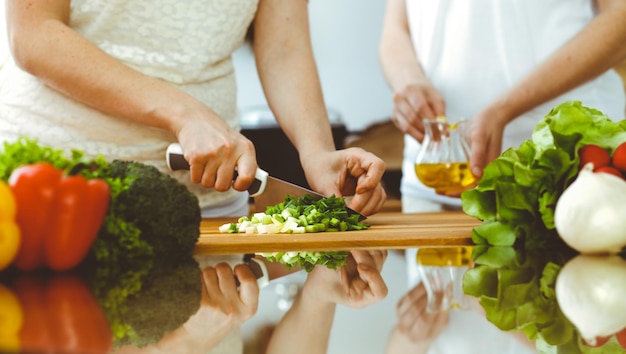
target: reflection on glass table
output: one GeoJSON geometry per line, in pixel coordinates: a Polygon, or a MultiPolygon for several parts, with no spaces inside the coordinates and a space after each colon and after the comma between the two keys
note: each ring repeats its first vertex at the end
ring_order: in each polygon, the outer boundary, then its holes
{"type": "MultiPolygon", "coordinates": [[[[214,255],[190,257],[170,263],[166,260],[149,258],[108,267],[80,267],[62,274],[48,271],[34,272],[21,272],[14,269],[3,271],[0,276],[0,353],[29,353],[52,352],[75,353],[204,353],[214,350],[229,353],[242,353],[243,345],[239,325],[255,314],[259,286],[251,267],[242,264],[243,260],[240,255],[227,255],[228,261],[214,255]],[[233,268],[238,278],[233,278],[233,268]]],[[[290,338],[299,338],[298,342],[288,339],[290,345],[299,345],[312,322],[320,335],[308,340],[318,341],[320,349],[325,347],[324,332],[330,329],[336,303],[355,308],[364,307],[383,298],[387,291],[379,273],[387,253],[383,250],[352,251],[346,265],[337,270],[324,267],[310,271],[305,287],[309,296],[297,306],[293,302],[299,291],[285,284],[281,294],[283,302],[277,304],[285,309],[305,308],[292,316],[286,331],[290,338]],[[302,330],[294,330],[304,322],[297,320],[304,315],[308,318],[302,330]],[[307,311],[313,311],[318,318],[308,316],[307,311]]],[[[275,330],[271,339],[286,337],[275,330]]]]}
{"type": "Polygon", "coordinates": [[[591,256],[578,254],[562,244],[555,244],[539,248],[521,248],[490,246],[475,247],[475,267],[467,272],[464,281],[464,291],[470,295],[478,297],[489,321],[504,331],[519,331],[535,342],[538,353],[626,353],[626,310],[622,288],[626,281],[626,262],[622,256],[616,255],[591,256]]]}

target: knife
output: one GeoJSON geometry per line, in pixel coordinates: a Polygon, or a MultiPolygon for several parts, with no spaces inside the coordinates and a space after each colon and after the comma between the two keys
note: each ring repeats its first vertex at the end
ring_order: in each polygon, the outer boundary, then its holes
{"type": "MultiPolygon", "coordinates": [[[[267,206],[272,206],[284,201],[286,196],[301,197],[308,194],[315,200],[319,200],[326,197],[325,196],[309,189],[297,185],[271,176],[265,171],[258,167],[255,173],[255,180],[248,189],[250,196],[254,198],[255,212],[264,212],[267,206]]],[[[166,150],[166,162],[171,171],[184,170],[189,170],[189,163],[185,160],[182,149],[178,143],[171,143],[166,150]]],[[[357,214],[359,221],[365,220],[365,216],[350,208],[345,207],[349,215],[357,214]]],[[[237,176],[237,171],[234,172],[233,181],[237,176]]]]}

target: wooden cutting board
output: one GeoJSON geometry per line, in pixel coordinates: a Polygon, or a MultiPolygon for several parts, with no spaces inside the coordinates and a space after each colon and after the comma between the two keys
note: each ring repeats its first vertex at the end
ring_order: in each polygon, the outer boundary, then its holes
{"type": "Polygon", "coordinates": [[[371,225],[368,230],[341,232],[331,232],[296,234],[227,234],[219,232],[218,227],[226,223],[237,222],[236,218],[212,218],[203,220],[200,229],[200,236],[195,250],[196,254],[231,254],[288,251],[323,251],[384,248],[389,249],[397,249],[428,246],[446,246],[471,245],[471,230],[480,224],[480,221],[459,211],[447,211],[435,213],[416,213],[382,212],[372,216],[364,221],[371,225]]]}

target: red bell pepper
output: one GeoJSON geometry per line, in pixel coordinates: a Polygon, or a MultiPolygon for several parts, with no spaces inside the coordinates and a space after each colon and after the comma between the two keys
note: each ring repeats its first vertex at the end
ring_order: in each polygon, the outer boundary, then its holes
{"type": "Polygon", "coordinates": [[[37,276],[31,273],[24,273],[16,279],[12,287],[19,300],[23,314],[23,321],[19,334],[19,342],[20,352],[29,353],[108,353],[112,349],[113,337],[110,326],[102,309],[92,292],[81,278],[68,274],[55,274],[49,277],[37,276]]]}
{"type": "Polygon", "coordinates": [[[22,237],[20,248],[13,263],[16,268],[23,270],[32,270],[41,266],[61,271],[73,268],[83,260],[96,238],[108,208],[110,196],[109,187],[105,181],[97,179],[88,180],[82,176],[64,176],[64,172],[47,163],[20,166],[14,170],[9,179],[9,184],[15,197],[17,208],[17,222],[20,228],[22,237]]]}

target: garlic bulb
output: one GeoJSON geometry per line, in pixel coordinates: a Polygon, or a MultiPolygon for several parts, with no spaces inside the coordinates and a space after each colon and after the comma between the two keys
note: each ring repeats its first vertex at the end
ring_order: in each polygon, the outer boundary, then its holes
{"type": "Polygon", "coordinates": [[[623,297],[626,292],[626,261],[617,255],[579,255],[571,260],[562,268],[557,277],[555,290],[557,301],[562,312],[578,330],[582,337],[589,343],[594,343],[597,336],[609,336],[626,327],[626,302],[623,297]]]}
{"type": "Polygon", "coordinates": [[[574,182],[563,192],[556,205],[554,219],[556,230],[565,243],[582,253],[618,253],[626,244],[626,181],[616,176],[605,173],[594,173],[591,169],[593,165],[589,164],[582,169],[574,182]]]}

